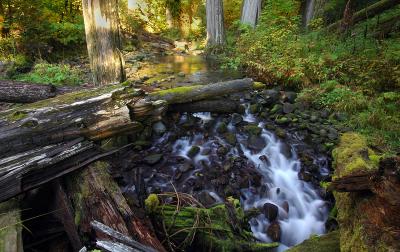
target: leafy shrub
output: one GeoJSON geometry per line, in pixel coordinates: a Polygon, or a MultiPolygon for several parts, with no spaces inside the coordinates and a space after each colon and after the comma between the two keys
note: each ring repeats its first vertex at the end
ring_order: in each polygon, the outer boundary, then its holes
{"type": "Polygon", "coordinates": [[[82,45],[85,43],[85,39],[84,26],[83,22],[77,23],[64,22],[60,23],[51,23],[50,25],[49,34],[48,32],[49,39],[51,39],[60,44],[64,46],[69,46],[82,45]]]}
{"type": "Polygon", "coordinates": [[[16,80],[29,82],[34,83],[40,83],[58,85],[80,85],[83,81],[83,75],[81,71],[77,68],[64,64],[51,64],[44,62],[38,62],[34,67],[32,71],[26,74],[18,75],[14,77],[16,80]]]}

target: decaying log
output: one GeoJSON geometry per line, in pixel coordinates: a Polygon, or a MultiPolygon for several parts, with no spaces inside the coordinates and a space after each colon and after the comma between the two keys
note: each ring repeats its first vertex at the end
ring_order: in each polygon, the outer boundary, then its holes
{"type": "Polygon", "coordinates": [[[149,101],[164,100],[169,104],[174,104],[187,103],[202,100],[219,98],[227,94],[237,93],[248,90],[252,88],[254,83],[252,79],[246,78],[248,79],[242,79],[223,82],[216,83],[205,85],[187,86],[166,90],[150,93],[145,99],[149,101]]]}
{"type": "Polygon", "coordinates": [[[178,112],[202,112],[225,113],[237,113],[240,109],[240,103],[235,101],[229,100],[208,100],[206,101],[200,101],[191,103],[175,104],[171,105],[168,109],[169,111],[178,112]]]}
{"type": "MultiPolygon", "coordinates": [[[[120,233],[126,236],[133,237],[142,244],[149,246],[159,251],[166,251],[163,247],[152,231],[150,226],[146,223],[144,217],[141,218],[135,214],[128,205],[119,188],[108,172],[108,164],[104,162],[97,162],[92,164],[86,169],[66,177],[67,186],[67,190],[75,210],[75,221],[78,225],[80,234],[84,237],[89,237],[92,233],[91,222],[98,221],[120,233]]],[[[103,240],[108,236],[98,229],[94,231],[98,240],[103,240]]]]}
{"type": "MultiPolygon", "coordinates": [[[[129,247],[127,248],[133,251],[153,252],[157,252],[154,249],[147,246],[145,246],[125,235],[101,223],[97,221],[93,221],[90,223],[92,228],[109,236],[119,244],[124,244],[122,245],[129,247]]],[[[110,243],[106,241],[97,241],[96,244],[101,247],[99,248],[106,249],[113,247],[114,242],[110,244],[110,243]]],[[[112,252],[116,250],[108,250],[112,252]]]]}
{"type": "Polygon", "coordinates": [[[377,172],[362,172],[364,173],[353,174],[336,179],[332,181],[329,187],[330,190],[341,192],[367,191],[372,189],[374,185],[374,181],[377,177],[377,172]]]}
{"type": "Polygon", "coordinates": [[[51,85],[44,85],[27,83],[21,82],[10,81],[0,80],[0,102],[19,103],[30,103],[54,97],[57,95],[57,90],[55,86],[51,85]]]}
{"type": "Polygon", "coordinates": [[[18,199],[13,199],[6,202],[0,203],[0,251],[9,252],[23,252],[22,237],[22,225],[20,217],[21,212],[19,208],[18,199]]]}
{"type": "MultiPolygon", "coordinates": [[[[382,0],[365,8],[355,13],[354,14],[352,18],[351,22],[353,25],[366,19],[371,18],[395,6],[399,4],[400,4],[400,0],[382,0]]],[[[342,20],[340,20],[332,24],[327,27],[327,30],[330,31],[337,29],[341,26],[342,22],[342,20]]]]}

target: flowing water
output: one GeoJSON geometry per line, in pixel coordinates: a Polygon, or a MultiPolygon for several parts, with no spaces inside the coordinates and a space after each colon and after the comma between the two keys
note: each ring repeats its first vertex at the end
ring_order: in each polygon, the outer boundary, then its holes
{"type": "MultiPolygon", "coordinates": [[[[295,149],[295,145],[291,146],[277,138],[273,133],[265,129],[266,121],[261,120],[249,112],[250,105],[242,98],[246,111],[242,116],[243,124],[257,124],[262,130],[261,137],[264,143],[261,148],[251,148],[248,143],[249,135],[229,117],[213,116],[209,113],[182,114],[176,125],[183,125],[195,116],[199,130],[191,129],[184,133],[182,129],[175,130],[180,131],[177,138],[171,139],[174,129],[158,138],[150,151],[163,152],[165,160],[170,160],[156,167],[145,177],[148,193],[152,193],[156,187],[158,191],[171,191],[175,188],[180,191],[197,195],[195,181],[199,179],[200,175],[222,167],[227,159],[238,157],[245,160],[246,164],[242,164],[240,169],[253,169],[260,182],[254,182],[251,178],[246,186],[242,186],[238,189],[242,205],[245,210],[257,208],[262,210],[265,204],[273,205],[278,211],[278,217],[271,221],[262,213],[250,220],[251,229],[255,238],[263,242],[272,242],[271,238],[266,233],[272,222],[278,223],[281,231],[281,244],[276,251],[283,251],[290,247],[300,243],[314,234],[324,234],[328,212],[328,208],[317,192],[317,188],[299,179],[301,164],[295,149]],[[223,134],[219,134],[217,129],[222,122],[226,123],[228,132],[236,136],[237,144],[228,143],[223,134]],[[194,156],[189,154],[193,146],[200,148],[194,156]],[[220,150],[222,146],[229,146],[228,150],[221,155],[220,150]],[[174,188],[170,187],[173,182],[175,184],[174,188]],[[170,149],[165,150],[168,145],[170,149]]],[[[181,71],[186,69],[187,79],[198,80],[202,78],[214,82],[234,76],[211,71],[202,60],[191,58],[187,63],[182,57],[176,62],[171,58],[165,58],[159,65],[153,67],[165,72],[169,69],[181,71]]],[[[211,181],[201,181],[201,190],[208,193],[216,202],[222,202],[224,197],[223,193],[215,187],[211,181]]],[[[320,174],[327,174],[327,163],[324,157],[315,157],[314,161],[318,163],[320,174]]],[[[229,176],[229,185],[235,184],[237,174],[232,171],[229,176]]]]}
{"type": "Polygon", "coordinates": [[[315,0],[307,0],[305,14],[305,22],[306,26],[309,25],[310,21],[312,20],[314,16],[315,0]]]}
{"type": "MultiPolygon", "coordinates": [[[[183,158],[194,166],[177,185],[178,190],[193,193],[189,187],[191,180],[195,180],[198,173],[205,172],[205,167],[216,167],[222,164],[217,152],[220,145],[231,147],[226,155],[227,157],[244,156],[256,169],[261,178],[261,185],[256,186],[249,183],[248,187],[240,190],[241,202],[244,209],[249,210],[255,208],[262,209],[265,203],[270,203],[277,207],[279,213],[275,222],[278,222],[281,229],[281,244],[277,251],[282,251],[301,242],[314,234],[323,234],[325,230],[325,224],[328,214],[328,210],[325,203],[320,197],[313,186],[299,179],[300,163],[294,148],[290,148],[288,157],[288,145],[282,142],[272,133],[264,129],[264,122],[259,121],[255,116],[249,113],[248,108],[243,116],[244,122],[258,123],[263,130],[261,136],[267,145],[258,152],[246,146],[247,134],[239,130],[230,122],[227,127],[229,132],[235,134],[239,144],[232,147],[216,132],[221,120],[217,119],[210,133],[206,138],[203,132],[198,132],[179,138],[173,142],[171,156],[183,158]],[[189,152],[193,146],[200,146],[200,151],[194,156],[190,157],[189,152]]],[[[158,173],[147,181],[151,188],[159,188],[163,191],[171,191],[171,181],[179,173],[179,165],[169,165],[171,177],[158,173]]],[[[260,214],[250,221],[251,227],[254,237],[263,242],[272,242],[266,232],[271,223],[264,214],[260,214]]],[[[195,113],[194,116],[198,118],[203,126],[213,119],[210,113],[195,113]]],[[[204,185],[205,190],[218,202],[222,201],[223,196],[218,194],[211,185],[204,185]]],[[[168,133],[156,141],[161,147],[169,137],[168,133]]],[[[188,119],[188,115],[182,115],[179,124],[185,123],[188,119]]],[[[327,171],[325,166],[320,167],[321,172],[327,171]]]]}

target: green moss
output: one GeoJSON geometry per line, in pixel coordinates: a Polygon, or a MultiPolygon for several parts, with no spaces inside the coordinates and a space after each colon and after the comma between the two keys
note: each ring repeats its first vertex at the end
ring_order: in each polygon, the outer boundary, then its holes
{"type": "Polygon", "coordinates": [[[267,85],[261,82],[255,82],[254,81],[253,86],[252,88],[256,90],[259,90],[266,89],[267,85]]]}
{"type": "Polygon", "coordinates": [[[28,113],[24,111],[16,111],[12,113],[6,117],[8,121],[14,122],[17,121],[21,120],[27,117],[28,115],[28,113]]]}
{"type": "Polygon", "coordinates": [[[262,131],[263,130],[256,125],[249,124],[249,125],[244,126],[244,129],[248,134],[253,135],[260,135],[262,131]]]}
{"type": "Polygon", "coordinates": [[[330,182],[326,182],[322,181],[320,183],[320,187],[325,189],[326,190],[327,190],[331,183],[330,182]]]}
{"type": "Polygon", "coordinates": [[[339,234],[338,230],[321,236],[313,236],[309,239],[304,241],[304,242],[289,249],[288,252],[303,252],[307,251],[312,252],[335,252],[340,251],[339,234]]]}
{"type": "Polygon", "coordinates": [[[145,205],[146,209],[149,213],[154,213],[159,205],[160,205],[160,202],[157,195],[155,194],[150,194],[145,201],[145,205]]]}
{"type": "Polygon", "coordinates": [[[342,135],[338,147],[334,149],[332,153],[334,160],[333,165],[334,163],[335,173],[334,177],[337,178],[348,175],[355,172],[366,171],[377,169],[376,162],[371,161],[371,157],[376,160],[376,154],[369,148],[368,148],[366,140],[362,136],[356,133],[350,132],[342,135]]]}
{"type": "Polygon", "coordinates": [[[172,94],[176,95],[179,94],[186,94],[186,93],[195,89],[202,86],[203,85],[196,85],[192,86],[186,86],[174,88],[163,90],[151,93],[150,96],[154,96],[155,97],[160,96],[164,96],[172,94]]]}
{"type": "Polygon", "coordinates": [[[175,244],[179,244],[181,249],[196,248],[201,248],[205,251],[211,250],[216,251],[268,251],[268,249],[277,247],[279,243],[256,243],[253,239],[248,227],[248,223],[244,221],[244,213],[240,206],[239,199],[228,198],[228,203],[231,207],[228,208],[225,204],[220,204],[208,209],[195,207],[182,207],[177,210],[176,205],[162,205],[157,208],[157,213],[152,215],[159,217],[158,223],[163,222],[165,229],[169,235],[169,239],[173,241],[175,244]],[[191,242],[194,237],[194,243],[191,242]],[[246,228],[242,228],[245,224],[246,228]]]}

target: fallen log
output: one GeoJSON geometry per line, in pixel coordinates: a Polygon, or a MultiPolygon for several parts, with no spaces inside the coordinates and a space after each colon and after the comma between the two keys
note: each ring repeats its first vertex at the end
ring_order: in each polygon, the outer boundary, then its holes
{"type": "MultiPolygon", "coordinates": [[[[365,8],[353,14],[351,22],[352,26],[353,25],[366,19],[371,18],[395,6],[399,4],[400,4],[400,0],[382,0],[365,8]]],[[[339,28],[343,22],[344,21],[340,20],[330,25],[326,28],[329,31],[335,30],[339,28]]]]}
{"type": "MultiPolygon", "coordinates": [[[[108,172],[108,164],[104,162],[96,162],[85,169],[65,178],[67,185],[67,190],[69,195],[72,200],[72,204],[75,210],[75,221],[78,226],[81,237],[90,237],[92,230],[91,222],[98,221],[120,233],[126,236],[133,237],[143,244],[159,251],[166,251],[152,231],[150,225],[145,224],[145,218],[141,218],[135,214],[128,205],[119,188],[108,172]]],[[[109,234],[104,235],[104,230],[95,229],[95,234],[98,240],[106,238],[109,234]]]]}
{"type": "Polygon", "coordinates": [[[54,85],[38,84],[34,84],[22,82],[10,81],[4,80],[0,80],[0,102],[17,103],[30,103],[54,97],[57,95],[57,89],[54,85]]]}
{"type": "Polygon", "coordinates": [[[235,101],[229,100],[210,100],[208,101],[200,101],[191,103],[175,104],[169,106],[168,110],[174,112],[189,112],[193,113],[198,112],[202,112],[225,113],[237,113],[240,109],[240,103],[235,101]]]}
{"type": "Polygon", "coordinates": [[[99,89],[67,94],[0,113],[0,176],[0,202],[19,194],[32,189],[84,166],[108,154],[100,151],[95,142],[118,135],[139,133],[143,128],[142,124],[138,121],[159,120],[167,108],[166,101],[170,104],[201,100],[224,94],[234,93],[252,88],[253,82],[249,79],[233,81],[185,88],[189,92],[182,92],[181,88],[168,90],[147,95],[143,91],[117,85],[99,89]]]}

